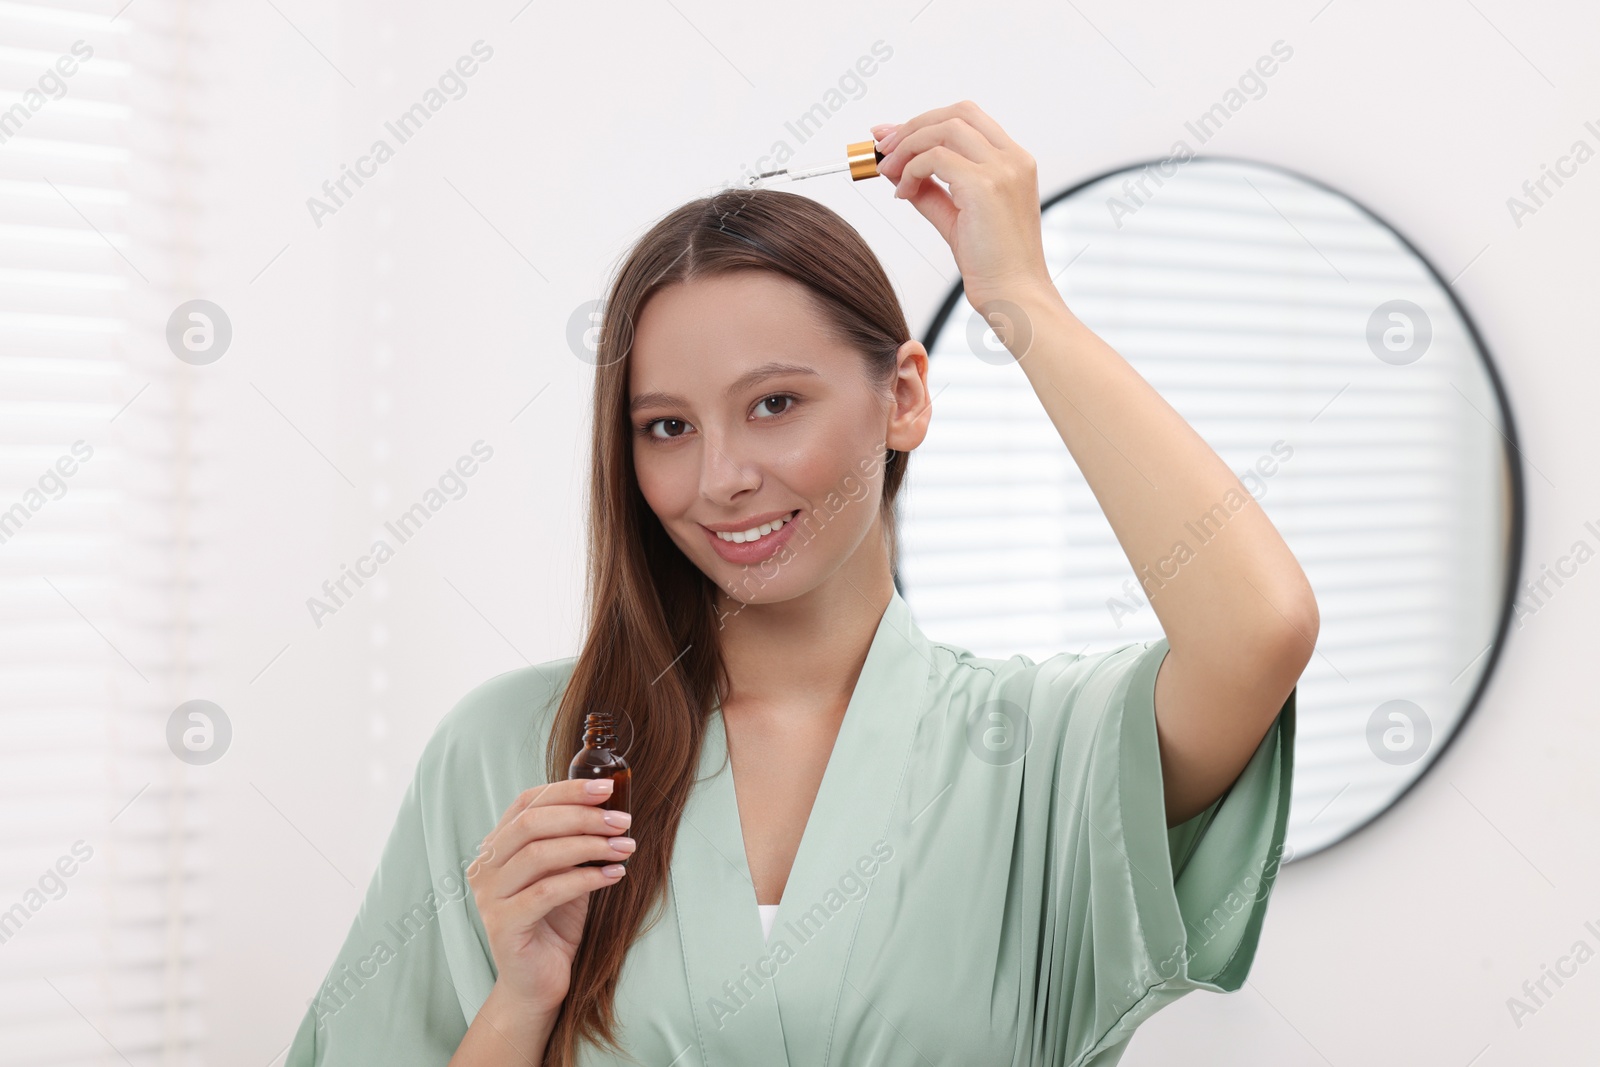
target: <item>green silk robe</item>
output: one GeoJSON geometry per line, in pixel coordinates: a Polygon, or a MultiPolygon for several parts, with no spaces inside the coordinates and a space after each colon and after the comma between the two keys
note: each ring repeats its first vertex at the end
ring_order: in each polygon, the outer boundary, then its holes
{"type": "MultiPolygon", "coordinates": [[[[991,659],[926,639],[896,592],[882,617],[847,709],[768,939],[764,943],[746,861],[720,709],[712,709],[697,782],[677,832],[664,917],[629,949],[616,996],[623,1047],[646,1067],[983,1065],[1103,1067],[1119,1062],[1137,1025],[1190,990],[1237,991],[1248,974],[1284,846],[1291,785],[1296,693],[1292,692],[1243,772],[1216,804],[1179,826],[1167,828],[1152,694],[1166,638],[1087,655],[991,659]]],[[[290,1047],[286,1067],[446,1065],[495,979],[496,969],[463,870],[517,793],[543,781],[543,752],[554,706],[575,661],[568,658],[503,673],[474,688],[445,716],[424,751],[358,915],[290,1047]]],[[[629,1062],[584,1045],[582,1067],[629,1062]]]]}

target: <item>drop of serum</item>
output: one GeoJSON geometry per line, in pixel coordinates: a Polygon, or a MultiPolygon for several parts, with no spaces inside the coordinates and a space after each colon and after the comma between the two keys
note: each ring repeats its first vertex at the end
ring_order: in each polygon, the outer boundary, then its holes
{"type": "MultiPolygon", "coordinates": [[[[582,748],[574,756],[569,766],[568,780],[610,778],[613,782],[613,792],[598,807],[602,809],[629,812],[631,770],[625,759],[614,751],[616,740],[611,713],[601,711],[587,714],[582,748]]],[[[576,866],[605,866],[615,862],[626,864],[628,856],[615,860],[600,860],[581,862],[576,866]]]]}

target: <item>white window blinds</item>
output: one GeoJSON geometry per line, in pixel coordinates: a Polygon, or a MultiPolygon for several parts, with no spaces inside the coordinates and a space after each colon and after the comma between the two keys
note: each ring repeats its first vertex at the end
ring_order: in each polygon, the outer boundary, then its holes
{"type": "Polygon", "coordinates": [[[184,766],[167,748],[164,731],[172,709],[193,694],[190,533],[205,507],[190,478],[185,433],[190,368],[176,360],[163,342],[165,320],[186,280],[183,116],[175,100],[187,44],[180,3],[141,0],[122,13],[114,4],[0,2],[0,454],[0,796],[0,1064],[172,1064],[194,1062],[201,874],[194,840],[202,827],[184,766]]]}

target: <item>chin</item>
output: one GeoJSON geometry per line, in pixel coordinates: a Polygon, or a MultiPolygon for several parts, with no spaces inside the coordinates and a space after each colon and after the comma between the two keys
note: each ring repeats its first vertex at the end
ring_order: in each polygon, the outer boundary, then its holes
{"type": "Polygon", "coordinates": [[[748,605],[756,605],[784,601],[795,595],[792,578],[781,567],[776,575],[768,577],[754,566],[741,566],[718,560],[719,569],[713,579],[726,596],[748,605]]]}
{"type": "Polygon", "coordinates": [[[792,599],[811,587],[802,575],[796,572],[794,562],[777,566],[759,564],[743,565],[730,563],[719,558],[712,562],[713,570],[707,574],[726,597],[747,606],[777,603],[792,599]]]}

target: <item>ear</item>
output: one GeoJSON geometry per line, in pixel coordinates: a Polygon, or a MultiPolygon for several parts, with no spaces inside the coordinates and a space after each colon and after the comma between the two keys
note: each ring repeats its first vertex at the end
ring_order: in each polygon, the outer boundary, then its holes
{"type": "Polygon", "coordinates": [[[918,340],[908,340],[897,349],[895,377],[891,383],[893,395],[886,432],[886,448],[909,453],[924,441],[931,419],[931,395],[928,388],[928,353],[918,340]]]}

